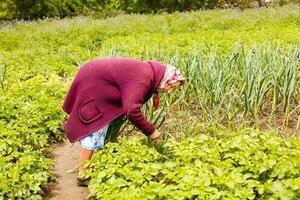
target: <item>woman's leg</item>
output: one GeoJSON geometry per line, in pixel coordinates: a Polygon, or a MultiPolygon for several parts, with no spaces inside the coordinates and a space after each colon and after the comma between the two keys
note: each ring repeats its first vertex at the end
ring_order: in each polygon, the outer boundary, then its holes
{"type": "Polygon", "coordinates": [[[80,186],[87,186],[90,179],[90,177],[85,177],[84,173],[82,173],[91,168],[89,167],[83,167],[82,164],[86,161],[91,159],[94,153],[95,152],[99,149],[104,147],[104,144],[108,125],[107,125],[97,131],[90,134],[86,137],[80,140],[79,139],[80,147],[80,163],[79,172],[77,178],[77,185],[80,186]]]}
{"type": "Polygon", "coordinates": [[[77,184],[78,186],[87,187],[89,182],[89,178],[84,176],[82,173],[90,168],[88,167],[83,167],[82,165],[84,161],[89,160],[90,160],[94,152],[94,150],[88,150],[82,147],[80,147],[80,161],[79,172],[77,176],[77,184]]]}
{"type": "Polygon", "coordinates": [[[89,150],[85,149],[82,147],[80,147],[80,154],[81,152],[80,159],[80,166],[79,171],[82,172],[89,169],[88,167],[83,167],[82,164],[84,161],[89,160],[90,160],[94,152],[94,150],[89,150]]]}
{"type": "Polygon", "coordinates": [[[84,172],[84,171],[89,169],[89,167],[83,167],[82,165],[84,161],[90,160],[93,154],[99,149],[104,147],[105,140],[106,134],[109,124],[94,132],[90,134],[84,138],[79,141],[80,145],[80,163],[79,172],[84,172]]]}

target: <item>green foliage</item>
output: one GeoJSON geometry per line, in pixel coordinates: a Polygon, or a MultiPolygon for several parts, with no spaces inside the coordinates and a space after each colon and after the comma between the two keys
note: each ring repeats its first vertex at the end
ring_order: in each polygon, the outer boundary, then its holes
{"type": "Polygon", "coordinates": [[[221,8],[224,6],[225,0],[183,0],[179,1],[173,0],[157,0],[153,1],[149,0],[148,1],[136,0],[112,0],[110,1],[106,1],[105,6],[106,9],[119,10],[130,12],[146,13],[153,12],[157,12],[161,10],[168,11],[183,11],[201,9],[206,9],[221,8]]]}
{"type": "Polygon", "coordinates": [[[121,128],[124,123],[127,119],[126,116],[120,116],[119,118],[110,123],[109,127],[107,131],[106,137],[106,141],[109,142],[116,141],[116,138],[123,132],[121,131],[125,128],[121,128]]]}
{"type": "Polygon", "coordinates": [[[15,0],[9,0],[9,1],[5,3],[7,4],[6,9],[10,9],[14,14],[7,16],[7,18],[12,17],[10,18],[29,19],[35,19],[45,17],[56,17],[54,16],[60,17],[71,16],[77,13],[78,13],[82,12],[84,4],[84,2],[80,0],[63,0],[65,1],[53,0],[48,1],[40,0],[27,0],[23,1],[15,0]]]}
{"type": "MultiPolygon", "coordinates": [[[[242,9],[254,7],[255,0],[62,0],[22,0],[24,1],[16,0],[9,0],[0,3],[0,19],[35,19],[49,17],[61,17],[72,16],[82,14],[86,15],[109,16],[122,12],[131,13],[147,13],[162,12],[187,11],[203,9],[238,7],[242,9]]],[[[280,5],[284,5],[294,0],[279,0],[276,2],[280,5]]],[[[261,1],[258,2],[262,5],[261,1]]]]}
{"type": "MultiPolygon", "coordinates": [[[[280,8],[270,8],[240,12],[236,10],[228,11],[212,11],[155,15],[126,15],[105,19],[94,19],[90,17],[78,17],[70,19],[48,19],[31,22],[27,21],[1,22],[0,35],[0,178],[0,199],[41,199],[43,189],[53,176],[49,169],[53,161],[44,156],[49,149],[49,144],[62,138],[61,131],[65,116],[61,109],[62,103],[72,79],[79,66],[85,62],[98,57],[117,56],[128,56],[146,60],[159,60],[164,63],[169,63],[180,67],[187,79],[187,84],[176,94],[171,94],[161,101],[159,110],[154,110],[150,102],[143,109],[148,118],[159,127],[164,122],[160,129],[166,139],[179,138],[199,133],[203,129],[213,133],[216,128],[230,122],[228,128],[239,129],[244,126],[255,126],[246,123],[252,114],[257,117],[256,122],[260,122],[261,111],[270,110],[275,120],[280,120],[275,113],[279,111],[294,119],[291,123],[300,125],[298,98],[300,94],[299,85],[299,43],[300,39],[299,18],[299,6],[287,6],[280,8]],[[233,121],[234,116],[239,121],[233,121]]],[[[138,172],[129,167],[134,176],[139,177],[123,196],[137,194],[147,198],[158,197],[153,191],[164,190],[163,196],[169,196],[168,191],[174,192],[174,196],[191,198],[189,181],[190,177],[184,177],[184,173],[190,173],[180,163],[178,167],[183,173],[173,180],[174,172],[170,168],[176,159],[171,156],[177,152],[175,143],[168,142],[172,147],[155,145],[162,155],[144,145],[134,142],[126,146],[131,151],[122,150],[123,146],[109,146],[121,152],[126,160],[129,153],[137,167],[136,159],[144,169],[138,172]],[[162,166],[166,168],[166,173],[160,174],[154,179],[150,175],[145,176],[150,182],[140,189],[135,186],[144,181],[144,176],[138,175],[145,169],[147,173],[155,174],[162,166]],[[167,164],[168,159],[172,164],[167,164]]],[[[260,190],[262,198],[279,195],[281,187],[291,195],[298,195],[291,189],[285,189],[291,184],[290,188],[297,188],[298,180],[291,175],[291,180],[284,179],[281,183],[263,182],[256,177],[258,165],[253,164],[256,171],[252,172],[255,180],[264,184],[264,190],[260,190]]],[[[217,181],[215,185],[210,184],[213,194],[216,188],[219,195],[239,195],[254,194],[246,180],[244,187],[234,181],[241,194],[232,189],[223,194],[221,189],[230,187],[217,181]]],[[[291,151],[284,148],[282,155],[276,158],[287,159],[286,163],[292,162],[289,155],[291,151]]],[[[296,173],[299,169],[292,163],[290,168],[279,165],[277,171],[294,168],[296,173]]],[[[105,187],[105,192],[111,189],[94,179],[94,187],[105,187]]],[[[191,155],[188,145],[184,144],[182,151],[191,155]]],[[[216,158],[218,154],[213,154],[212,161],[224,167],[216,158]]],[[[256,146],[256,151],[266,153],[266,158],[271,155],[256,146]]],[[[237,151],[238,159],[242,159],[241,152],[246,153],[242,149],[237,151]]],[[[214,181],[218,175],[205,174],[214,181]]],[[[118,180],[118,185],[130,184],[126,181],[118,180]]],[[[207,191],[203,186],[195,191],[207,191]]],[[[228,178],[231,171],[223,170],[228,178]]],[[[277,124],[267,123],[271,128],[277,124]]],[[[235,173],[232,166],[225,165],[235,173]]],[[[191,160],[189,166],[197,163],[191,160]]],[[[192,176],[203,180],[191,172],[192,176]]],[[[120,123],[115,126],[115,131],[119,127],[120,123]]],[[[266,174],[266,179],[270,180],[270,176],[266,174]]],[[[112,185],[112,192],[117,189],[112,185]]],[[[96,4],[97,0],[88,2],[96,4]]],[[[123,157],[119,162],[124,164],[123,157]]],[[[191,145],[195,144],[192,138],[191,145]]],[[[240,136],[231,141],[238,140],[240,136]]]]}
{"type": "Polygon", "coordinates": [[[225,199],[298,199],[300,195],[300,147],[300,141],[295,139],[288,140],[275,137],[270,134],[259,132],[244,131],[233,134],[218,133],[218,138],[205,135],[201,135],[178,142],[171,141],[163,144],[163,154],[158,153],[153,147],[142,144],[141,141],[124,139],[117,143],[110,143],[101,151],[95,155],[90,163],[92,170],[88,173],[92,178],[88,188],[99,199],[225,199]]]}
{"type": "Polygon", "coordinates": [[[64,95],[66,91],[61,85],[59,78],[54,75],[46,79],[40,75],[11,85],[1,92],[5,93],[0,98],[0,184],[0,199],[42,199],[43,188],[46,187],[48,182],[53,178],[53,174],[48,170],[53,163],[52,159],[46,158],[44,154],[49,148],[49,141],[60,140],[63,138],[60,131],[64,116],[61,111],[60,107],[64,95]]]}

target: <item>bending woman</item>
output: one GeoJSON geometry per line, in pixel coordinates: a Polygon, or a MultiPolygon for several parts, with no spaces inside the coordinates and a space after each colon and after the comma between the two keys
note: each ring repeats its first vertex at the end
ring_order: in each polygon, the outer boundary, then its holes
{"type": "MultiPolygon", "coordinates": [[[[148,137],[155,141],[160,139],[160,134],[153,124],[149,122],[141,111],[142,105],[153,96],[155,97],[154,102],[158,106],[158,92],[169,92],[183,84],[184,79],[177,68],[168,65],[164,65],[156,61],[150,61],[146,62],[129,58],[108,58],[94,60],[82,66],[77,73],[69,90],[63,105],[63,109],[69,116],[67,121],[64,127],[68,138],[72,143],[79,141],[81,148],[80,164],[85,161],[90,159],[94,152],[103,147],[107,129],[110,123],[121,116],[126,115],[129,120],[148,137]]],[[[77,180],[79,185],[85,185],[83,179],[79,178],[77,180]]],[[[80,167],[80,173],[84,168],[80,167]]]]}

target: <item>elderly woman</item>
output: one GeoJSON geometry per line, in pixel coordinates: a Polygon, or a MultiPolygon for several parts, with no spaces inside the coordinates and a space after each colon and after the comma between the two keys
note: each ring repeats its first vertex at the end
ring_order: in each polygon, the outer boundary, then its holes
{"type": "MultiPolygon", "coordinates": [[[[126,115],[129,120],[148,137],[155,141],[160,140],[160,134],[153,124],[149,122],[141,111],[142,105],[154,95],[155,108],[158,104],[158,92],[169,92],[183,83],[184,79],[179,70],[174,67],[168,65],[164,65],[156,61],[152,61],[146,62],[129,58],[109,58],[94,60],[82,66],[79,70],[72,84],[64,102],[63,109],[70,116],[65,124],[65,130],[71,143],[79,141],[81,148],[80,164],[85,161],[90,159],[94,152],[103,147],[107,129],[110,123],[121,116],[126,115]]],[[[86,180],[77,177],[77,185],[86,186],[86,180]]],[[[80,166],[80,172],[86,169],[80,166]]]]}

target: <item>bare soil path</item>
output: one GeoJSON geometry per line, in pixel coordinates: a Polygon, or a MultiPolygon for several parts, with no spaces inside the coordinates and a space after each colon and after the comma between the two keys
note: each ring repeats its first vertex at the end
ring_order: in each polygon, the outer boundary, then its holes
{"type": "Polygon", "coordinates": [[[50,189],[49,193],[45,199],[48,200],[82,200],[87,199],[89,192],[88,188],[84,187],[78,187],[76,184],[77,171],[72,173],[67,172],[79,165],[79,144],[76,142],[73,146],[67,139],[66,142],[54,145],[54,149],[53,152],[55,161],[55,165],[54,172],[57,177],[57,182],[50,189]]]}

